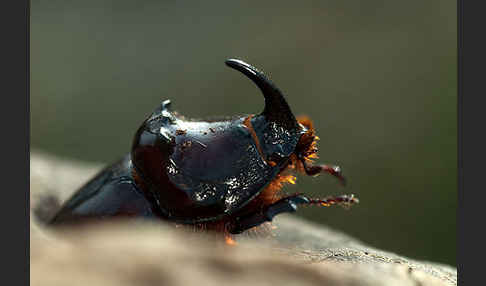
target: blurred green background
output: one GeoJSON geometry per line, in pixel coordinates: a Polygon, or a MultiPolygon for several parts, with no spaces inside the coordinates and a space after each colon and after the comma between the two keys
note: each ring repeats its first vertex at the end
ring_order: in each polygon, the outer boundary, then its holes
{"type": "Polygon", "coordinates": [[[306,114],[313,119],[319,136],[320,162],[340,164],[350,183],[343,189],[331,176],[299,177],[298,184],[287,188],[290,192],[301,191],[318,196],[345,193],[356,193],[362,202],[348,211],[338,208],[302,208],[297,215],[342,230],[374,246],[408,256],[456,265],[457,154],[456,95],[456,1],[446,0],[380,1],[376,0],[314,1],[189,1],[31,0],[31,147],[67,157],[108,163],[114,161],[129,150],[134,133],[143,120],[162,100],[172,99],[173,108],[190,117],[259,113],[263,107],[263,98],[259,91],[247,78],[224,65],[225,58],[238,57],[264,70],[286,95],[295,114],[306,114]]]}

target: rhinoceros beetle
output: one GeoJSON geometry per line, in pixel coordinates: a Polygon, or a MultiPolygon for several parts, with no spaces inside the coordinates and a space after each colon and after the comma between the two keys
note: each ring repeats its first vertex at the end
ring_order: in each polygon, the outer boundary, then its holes
{"type": "Polygon", "coordinates": [[[295,177],[287,172],[293,170],[311,176],[326,172],[335,176],[344,184],[345,180],[338,166],[313,165],[312,161],[317,157],[316,137],[311,120],[305,117],[296,119],[280,90],[261,72],[254,67],[240,60],[230,58],[225,64],[242,73],[254,82],[262,92],[265,100],[265,106],[262,114],[239,116],[223,120],[201,121],[189,120],[170,110],[170,100],[164,101],[143,123],[135,134],[131,152],[119,161],[103,170],[69,199],[51,221],[54,225],[116,217],[141,217],[158,218],[179,224],[192,225],[204,229],[222,231],[227,237],[271,221],[277,214],[296,211],[298,205],[315,205],[328,206],[334,204],[348,206],[359,201],[352,195],[344,195],[319,199],[310,198],[301,193],[285,195],[280,191],[284,183],[294,183],[295,177]]]}

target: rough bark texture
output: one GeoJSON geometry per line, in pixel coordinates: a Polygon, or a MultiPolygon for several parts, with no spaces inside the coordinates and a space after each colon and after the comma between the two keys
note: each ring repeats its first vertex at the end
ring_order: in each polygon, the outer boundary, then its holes
{"type": "Polygon", "coordinates": [[[63,160],[37,152],[32,152],[30,170],[31,246],[31,285],[246,285],[446,285],[457,285],[457,271],[453,267],[427,262],[415,261],[392,253],[372,248],[340,232],[304,221],[293,216],[279,216],[275,221],[275,236],[269,238],[242,236],[237,246],[228,246],[212,236],[192,233],[174,228],[162,222],[115,222],[54,231],[43,224],[72,193],[99,170],[101,165],[63,160]]]}

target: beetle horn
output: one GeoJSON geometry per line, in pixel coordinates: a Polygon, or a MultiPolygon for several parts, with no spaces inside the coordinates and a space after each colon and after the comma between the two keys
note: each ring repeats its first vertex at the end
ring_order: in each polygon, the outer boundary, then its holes
{"type": "Polygon", "coordinates": [[[262,113],[268,120],[279,124],[288,129],[295,129],[298,125],[298,124],[288,104],[280,90],[260,71],[254,67],[238,59],[229,59],[225,61],[226,65],[241,72],[254,82],[262,92],[265,99],[265,107],[262,113]]]}

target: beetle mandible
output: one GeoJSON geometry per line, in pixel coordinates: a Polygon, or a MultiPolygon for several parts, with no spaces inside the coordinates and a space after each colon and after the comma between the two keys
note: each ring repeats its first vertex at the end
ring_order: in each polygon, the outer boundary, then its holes
{"type": "Polygon", "coordinates": [[[228,59],[226,65],[242,73],[254,82],[264,95],[265,108],[260,114],[240,116],[220,121],[200,121],[188,120],[170,110],[170,101],[166,100],[147,118],[135,134],[131,152],[119,161],[103,170],[73,195],[61,208],[51,221],[55,225],[117,217],[143,217],[158,218],[176,223],[193,225],[203,229],[222,231],[227,238],[272,220],[277,214],[297,211],[297,205],[315,205],[326,206],[337,204],[348,206],[359,201],[351,194],[318,199],[310,198],[301,193],[286,195],[280,191],[284,183],[294,183],[295,177],[287,173],[292,170],[311,176],[328,173],[336,177],[344,184],[344,180],[339,167],[327,165],[313,165],[313,159],[317,158],[317,139],[311,120],[305,117],[296,119],[280,90],[261,72],[254,67],[240,60],[228,59]]]}

